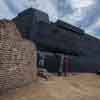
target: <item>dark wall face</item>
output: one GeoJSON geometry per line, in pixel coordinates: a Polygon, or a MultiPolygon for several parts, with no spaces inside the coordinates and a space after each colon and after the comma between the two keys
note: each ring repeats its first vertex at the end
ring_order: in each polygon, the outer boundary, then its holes
{"type": "MultiPolygon", "coordinates": [[[[64,72],[64,67],[65,68],[64,66],[66,65],[67,71],[70,72],[77,72],[81,73],[79,72],[86,73],[94,73],[98,70],[100,70],[100,65],[99,60],[100,59],[96,60],[98,58],[94,59],[96,58],[90,58],[82,57],[70,56],[66,55],[64,56],[68,56],[67,60],[66,58],[67,62],[65,65],[64,61],[65,63],[64,59],[63,62],[62,67],[63,71],[61,72],[64,72]]],[[[49,71],[47,72],[58,73],[59,72],[61,61],[61,56],[56,56],[55,54],[49,55],[47,54],[46,56],[44,51],[44,66],[40,66],[40,67],[45,68],[49,71]]],[[[41,59],[38,59],[38,63],[40,60],[41,59]]]]}
{"type": "Polygon", "coordinates": [[[60,57],[58,58],[55,57],[57,56],[46,56],[45,62],[46,66],[46,68],[48,71],[49,72],[54,72],[52,73],[56,72],[57,73],[59,69],[60,63],[60,57]]]}
{"type": "Polygon", "coordinates": [[[81,39],[82,41],[83,42],[79,44],[81,49],[82,49],[82,52],[86,55],[84,56],[93,57],[100,57],[100,40],[88,35],[84,35],[81,39]]]}
{"type": "Polygon", "coordinates": [[[37,61],[38,67],[47,69],[48,72],[57,73],[59,69],[61,58],[61,57],[54,54],[55,53],[47,54],[49,53],[46,54],[45,52],[41,52],[39,53],[38,54],[38,60],[37,61]]]}
{"type": "Polygon", "coordinates": [[[22,36],[27,37],[29,37],[29,35],[28,35],[32,26],[32,22],[33,18],[32,15],[27,15],[23,16],[18,16],[14,19],[12,20],[15,22],[18,29],[22,34],[22,36]]]}
{"type": "MultiPolygon", "coordinates": [[[[71,71],[80,72],[95,72],[98,68],[99,70],[100,48],[100,40],[88,35],[84,33],[84,31],[72,26],[65,23],[53,23],[49,22],[48,15],[43,13],[43,12],[38,11],[33,9],[29,9],[21,13],[15,18],[12,20],[15,22],[18,29],[22,34],[24,37],[33,41],[37,44],[38,50],[42,49],[41,48],[46,50],[49,51],[60,53],[63,53],[72,56],[76,56],[80,59],[74,58],[78,60],[71,63],[73,63],[70,68],[71,71]]],[[[57,61],[55,57],[48,57],[49,61],[48,62],[48,70],[55,71],[57,71],[58,65],[57,66],[57,61]]]]}
{"type": "Polygon", "coordinates": [[[68,53],[73,54],[71,53],[76,53],[76,54],[78,53],[80,49],[77,48],[79,48],[77,42],[79,41],[80,37],[79,37],[75,34],[72,32],[68,30],[69,31],[64,30],[61,28],[60,28],[53,24],[43,23],[45,22],[40,22],[38,25],[38,32],[36,36],[37,41],[39,40],[42,44],[47,45],[52,48],[56,49],[60,49],[61,51],[65,53],[65,52],[68,53]]]}
{"type": "Polygon", "coordinates": [[[60,20],[59,20],[55,23],[54,23],[57,27],[61,28],[67,31],[68,30],[72,31],[73,32],[77,35],[81,36],[84,35],[84,30],[83,30],[78,27],[72,25],[64,22],[60,20]]]}
{"type": "Polygon", "coordinates": [[[100,57],[100,46],[99,48],[100,43],[99,40],[95,39],[92,37],[88,35],[84,34],[84,31],[68,24],[61,21],[54,23],[49,22],[48,15],[35,9],[28,9],[21,13],[15,18],[12,20],[16,23],[17,27],[24,37],[25,37],[36,42],[38,47],[39,43],[42,48],[43,44],[44,46],[43,48],[47,46],[47,48],[51,48],[55,50],[55,51],[59,49],[59,51],[62,51],[64,53],[68,53],[72,55],[74,54],[80,56],[97,56],[99,55],[100,57]],[[42,43],[42,47],[41,45],[42,43]],[[78,34],[79,33],[81,34],[78,34]],[[90,45],[91,44],[93,45],[90,45]]]}
{"type": "Polygon", "coordinates": [[[49,20],[48,15],[43,12],[37,10],[32,8],[30,8],[26,10],[21,13],[19,13],[17,17],[12,20],[15,22],[18,29],[21,33],[24,33],[21,35],[25,36],[25,37],[30,39],[32,36],[31,32],[32,33],[34,34],[36,31],[37,33],[38,23],[41,21],[49,23],[49,20]]]}
{"type": "Polygon", "coordinates": [[[49,23],[49,19],[48,14],[45,13],[37,10],[34,10],[34,15],[36,18],[37,22],[43,21],[41,22],[49,23]]]}
{"type": "Polygon", "coordinates": [[[70,65],[69,70],[71,72],[77,72],[90,73],[94,73],[98,70],[100,70],[100,66],[99,59],[98,58],[84,57],[72,57],[70,61],[70,65]]]}

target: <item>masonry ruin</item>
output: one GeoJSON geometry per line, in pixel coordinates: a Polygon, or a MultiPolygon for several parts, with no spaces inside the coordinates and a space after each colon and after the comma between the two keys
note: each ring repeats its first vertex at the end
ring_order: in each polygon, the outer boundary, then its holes
{"type": "Polygon", "coordinates": [[[37,79],[37,70],[36,61],[37,59],[36,55],[37,53],[35,44],[28,40],[24,39],[21,37],[21,33],[17,30],[16,26],[12,21],[4,20],[0,20],[0,92],[2,91],[6,91],[8,89],[12,89],[18,87],[20,87],[26,84],[30,84],[32,81],[37,79]]]}

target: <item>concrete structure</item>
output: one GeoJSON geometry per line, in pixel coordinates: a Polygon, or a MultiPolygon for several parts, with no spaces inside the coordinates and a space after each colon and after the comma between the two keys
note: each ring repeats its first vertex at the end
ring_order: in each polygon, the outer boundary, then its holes
{"type": "Polygon", "coordinates": [[[35,9],[31,8],[28,9],[22,12],[15,18],[13,20],[16,24],[18,29],[19,29],[21,33],[23,33],[22,35],[30,40],[34,41],[37,44],[38,50],[42,51],[46,51],[54,53],[58,53],[66,55],[70,57],[71,59],[71,63],[73,63],[72,61],[76,62],[75,61],[77,58],[78,60],[79,64],[80,62],[80,66],[78,69],[76,65],[71,64],[70,66],[70,71],[81,72],[94,72],[99,69],[100,69],[100,61],[99,63],[100,55],[100,40],[96,38],[86,34],[85,31],[79,28],[64,22],[60,20],[56,21],[58,22],[53,23],[49,21],[48,15],[35,9]],[[33,13],[36,12],[38,13],[33,13]]]}

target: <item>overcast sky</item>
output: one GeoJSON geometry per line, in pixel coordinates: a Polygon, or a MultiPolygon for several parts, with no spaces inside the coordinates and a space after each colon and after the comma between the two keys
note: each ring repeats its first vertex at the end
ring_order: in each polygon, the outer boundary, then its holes
{"type": "Polygon", "coordinates": [[[49,14],[50,20],[53,21],[57,21],[55,20],[60,19],[70,23],[74,25],[79,26],[84,29],[85,29],[87,33],[100,38],[100,0],[0,0],[0,19],[4,18],[11,19],[14,17],[20,12],[27,8],[32,7],[39,9],[49,14]]]}

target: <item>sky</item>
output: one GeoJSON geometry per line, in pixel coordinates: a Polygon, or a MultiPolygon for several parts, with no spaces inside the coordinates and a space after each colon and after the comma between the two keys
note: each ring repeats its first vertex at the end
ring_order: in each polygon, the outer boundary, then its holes
{"type": "Polygon", "coordinates": [[[58,20],[56,19],[60,19],[64,21],[74,25],[80,27],[86,31],[86,33],[87,33],[98,38],[100,38],[100,9],[99,4],[100,6],[100,0],[0,0],[0,19],[5,19],[3,18],[10,19],[11,19],[18,15],[17,14],[25,9],[32,7],[38,9],[47,13],[48,13],[50,20],[54,22],[58,20]]]}

